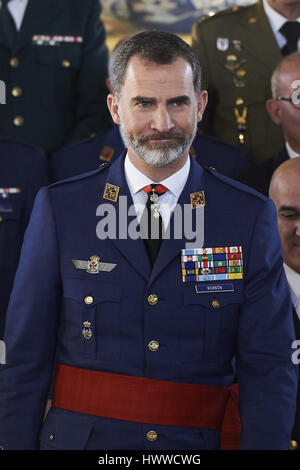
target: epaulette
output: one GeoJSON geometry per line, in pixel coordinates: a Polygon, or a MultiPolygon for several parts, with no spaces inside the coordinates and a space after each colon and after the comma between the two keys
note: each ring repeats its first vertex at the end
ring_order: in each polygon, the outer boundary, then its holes
{"type": "Polygon", "coordinates": [[[48,186],[50,188],[55,187],[60,185],[74,182],[89,178],[90,177],[102,172],[110,166],[110,163],[103,162],[100,165],[97,169],[88,171],[89,172],[82,173],[79,175],[74,176],[69,178],[58,181],[48,186]]]}
{"type": "Polygon", "coordinates": [[[238,181],[237,181],[218,172],[218,170],[213,167],[205,167],[209,174],[216,178],[222,182],[240,191],[245,192],[262,200],[266,200],[267,198],[262,194],[238,181]]]}
{"type": "Polygon", "coordinates": [[[249,7],[249,5],[244,6],[234,5],[234,6],[224,9],[214,12],[213,11],[209,13],[209,14],[202,17],[199,22],[201,23],[206,22],[212,19],[230,15],[234,14],[238,12],[244,11],[245,8],[249,7]]]}

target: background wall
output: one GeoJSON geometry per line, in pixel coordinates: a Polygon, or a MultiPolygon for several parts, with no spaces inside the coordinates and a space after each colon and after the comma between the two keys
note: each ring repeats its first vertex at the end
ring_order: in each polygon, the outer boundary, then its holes
{"type": "Polygon", "coordinates": [[[236,5],[245,5],[254,3],[254,0],[101,0],[102,10],[103,8],[102,18],[105,24],[107,35],[107,43],[110,51],[121,36],[128,33],[146,29],[159,29],[180,34],[188,43],[190,39],[192,24],[203,16],[210,14],[216,11],[236,5]]]}

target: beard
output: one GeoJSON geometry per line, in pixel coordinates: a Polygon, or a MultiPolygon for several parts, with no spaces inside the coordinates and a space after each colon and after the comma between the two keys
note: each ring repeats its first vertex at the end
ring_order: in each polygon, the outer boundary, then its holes
{"type": "Polygon", "coordinates": [[[189,150],[197,131],[197,120],[195,120],[194,128],[190,134],[187,134],[183,132],[173,132],[173,131],[150,135],[142,135],[135,137],[131,134],[126,132],[122,123],[120,125],[120,131],[126,147],[132,149],[137,156],[149,165],[158,168],[167,166],[179,159],[184,154],[189,150]],[[160,140],[168,140],[165,142],[154,142],[160,140]],[[151,142],[151,147],[149,146],[149,142],[151,142]]]}

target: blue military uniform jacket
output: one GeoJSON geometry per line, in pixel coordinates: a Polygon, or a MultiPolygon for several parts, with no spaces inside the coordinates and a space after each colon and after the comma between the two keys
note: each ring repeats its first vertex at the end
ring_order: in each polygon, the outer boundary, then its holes
{"type": "Polygon", "coordinates": [[[43,151],[28,144],[15,142],[4,138],[0,139],[0,280],[1,284],[0,295],[0,340],[3,334],[5,315],[16,269],[18,262],[22,243],[25,230],[29,220],[35,196],[38,190],[49,183],[48,176],[48,163],[43,151]]]}
{"type": "MultiPolygon", "coordinates": [[[[102,162],[113,162],[125,148],[119,130],[119,126],[115,125],[111,130],[104,134],[98,135],[93,138],[71,144],[55,153],[50,159],[51,177],[52,181],[57,181],[78,175],[85,172],[97,168],[102,162]]],[[[232,178],[238,179],[242,173],[246,173],[249,165],[243,151],[235,147],[208,136],[197,134],[193,142],[191,149],[191,155],[204,167],[213,167],[223,174],[232,178]]]]}
{"type": "MultiPolygon", "coordinates": [[[[100,240],[95,233],[104,217],[99,216],[103,204],[116,215],[116,234],[119,230],[119,202],[121,196],[127,196],[130,206],[132,202],[124,171],[123,158],[119,157],[113,164],[73,179],[57,183],[39,192],[25,239],[8,312],[5,337],[8,363],[0,368],[0,444],[6,449],[34,449],[41,445],[41,449],[219,449],[221,432],[213,430],[158,425],[92,416],[59,408],[51,408],[44,424],[42,422],[55,362],[86,369],[175,382],[227,386],[237,377],[239,385],[243,427],[240,442],[241,449],[275,449],[288,448],[294,419],[297,384],[297,371],[291,360],[291,346],[294,336],[289,292],[282,266],[282,258],[273,203],[257,193],[213,171],[205,170],[192,159],[189,177],[178,203],[190,205],[190,194],[204,190],[206,204],[204,210],[204,247],[242,246],[244,279],[207,282],[182,282],[181,248],[185,248],[186,238],[164,240],[152,270],[143,240],[120,238],[100,240]],[[72,260],[89,260],[92,255],[99,255],[101,262],[117,264],[114,269],[91,274],[85,269],[77,269],[72,260]],[[228,292],[202,293],[194,287],[226,284],[228,292]],[[104,199],[104,191],[107,183],[119,188],[118,200],[104,199]],[[89,322],[94,338],[90,341],[83,332],[84,322],[89,322]],[[154,428],[158,435],[156,442],[149,442],[145,435],[154,428]],[[158,296],[157,305],[150,305],[147,299],[151,293],[158,296]],[[159,343],[159,349],[151,351],[148,346],[153,339],[159,343]],[[85,302],[86,297],[92,298],[92,302],[85,302]]],[[[128,216],[128,224],[134,220],[134,216],[128,216]]]]}
{"type": "Polygon", "coordinates": [[[107,50],[105,44],[105,31],[100,19],[100,9],[99,0],[29,0],[21,27],[13,48],[9,46],[4,31],[0,30],[0,43],[1,79],[6,83],[6,106],[0,106],[0,130],[2,134],[13,139],[26,141],[40,146],[50,153],[66,144],[66,142],[81,139],[89,136],[91,132],[106,131],[111,126],[106,104],[107,50]]]}

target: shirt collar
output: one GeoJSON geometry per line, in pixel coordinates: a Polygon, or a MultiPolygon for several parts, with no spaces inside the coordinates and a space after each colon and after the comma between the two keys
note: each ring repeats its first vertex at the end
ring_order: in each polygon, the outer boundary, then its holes
{"type": "MultiPolygon", "coordinates": [[[[271,26],[274,32],[279,32],[280,29],[286,21],[290,21],[288,19],[280,14],[271,7],[267,1],[268,0],[263,0],[263,6],[266,14],[269,20],[271,26]]],[[[299,17],[294,21],[296,21],[300,22],[300,17],[299,17]]]]}
{"type": "Polygon", "coordinates": [[[291,158],[295,158],[300,156],[298,152],[294,151],[288,142],[286,141],[285,143],[287,152],[290,159],[291,158]]]}
{"type": "Polygon", "coordinates": [[[284,267],[289,286],[291,291],[292,299],[293,303],[295,304],[300,296],[300,274],[295,271],[287,265],[284,262],[284,267]]]}
{"type": "MultiPolygon", "coordinates": [[[[130,160],[127,153],[125,160],[124,166],[125,174],[130,191],[132,195],[136,194],[143,187],[153,183],[154,182],[136,168],[130,160]]],[[[190,169],[190,158],[188,158],[186,162],[182,168],[172,175],[165,179],[159,182],[161,184],[167,187],[169,191],[173,193],[178,199],[184,187],[188,177],[190,169]]]]}

